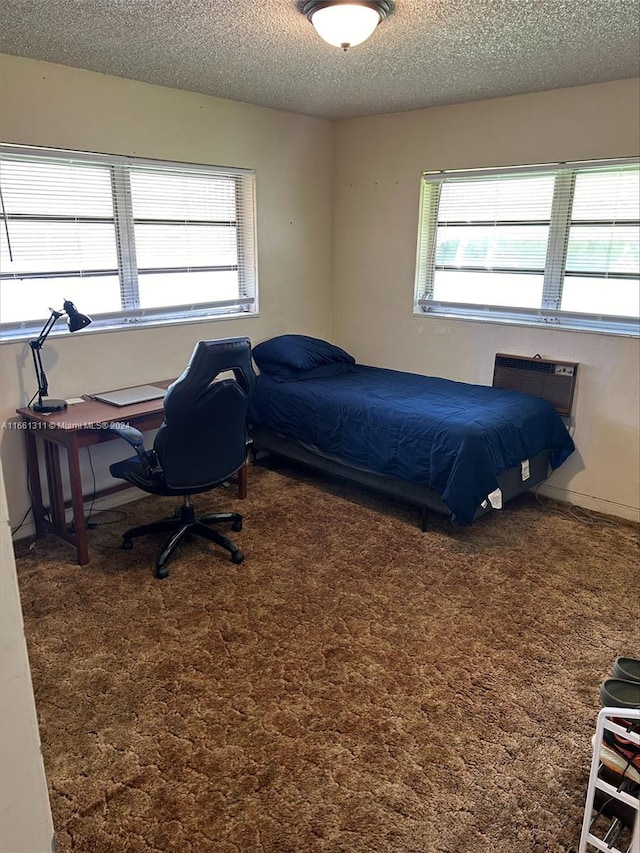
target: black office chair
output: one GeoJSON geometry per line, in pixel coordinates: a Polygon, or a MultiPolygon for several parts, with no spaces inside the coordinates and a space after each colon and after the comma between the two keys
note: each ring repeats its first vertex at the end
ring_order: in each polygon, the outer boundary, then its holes
{"type": "Polygon", "coordinates": [[[113,425],[110,430],[126,440],[136,450],[136,455],[109,466],[112,476],[123,479],[149,493],[165,496],[183,495],[183,503],[174,516],[128,530],[123,536],[122,549],[133,548],[133,538],[149,533],[168,532],[171,536],[157,558],[155,576],[160,579],[168,576],[167,565],[181,541],[192,533],[217,543],[230,552],[232,563],[240,564],[244,557],[238,546],[211,525],[230,522],[234,531],[242,530],[242,515],[232,512],[220,512],[197,517],[190,501],[191,495],[207,491],[226,482],[246,461],[248,440],[246,423],[248,404],[254,388],[255,378],[251,362],[251,344],[247,337],[198,342],[186,370],[170,387],[164,399],[164,422],[157,433],[152,450],[144,450],[142,432],[126,425],[113,425]],[[232,370],[233,378],[215,378],[221,373],[232,370]]]}

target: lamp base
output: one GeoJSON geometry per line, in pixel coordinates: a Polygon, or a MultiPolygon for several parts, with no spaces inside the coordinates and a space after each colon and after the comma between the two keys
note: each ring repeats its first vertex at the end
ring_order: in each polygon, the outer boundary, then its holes
{"type": "Polygon", "coordinates": [[[51,398],[45,398],[40,402],[36,403],[31,406],[32,410],[39,413],[50,413],[63,411],[67,409],[67,402],[63,400],[51,398]]]}

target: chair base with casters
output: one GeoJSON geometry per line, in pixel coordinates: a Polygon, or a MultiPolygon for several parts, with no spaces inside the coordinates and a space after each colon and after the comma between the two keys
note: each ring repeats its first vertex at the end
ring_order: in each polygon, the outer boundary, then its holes
{"type": "Polygon", "coordinates": [[[196,535],[214,542],[230,552],[231,563],[241,564],[245,556],[234,542],[210,525],[230,523],[233,531],[242,531],[242,516],[234,512],[219,512],[197,517],[189,496],[184,495],[183,503],[174,516],[132,528],[123,534],[122,550],[129,550],[133,548],[133,539],[148,534],[167,532],[172,534],[162,549],[156,561],[155,578],[167,578],[169,573],[168,564],[182,541],[196,535]]]}

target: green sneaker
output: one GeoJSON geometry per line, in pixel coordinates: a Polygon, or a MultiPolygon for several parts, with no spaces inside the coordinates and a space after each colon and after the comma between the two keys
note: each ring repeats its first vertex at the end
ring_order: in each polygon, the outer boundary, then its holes
{"type": "Polygon", "coordinates": [[[609,678],[602,683],[600,689],[600,700],[602,707],[610,707],[636,709],[640,707],[640,681],[634,681],[615,678],[609,678]]]}
{"type": "Polygon", "coordinates": [[[632,658],[619,656],[614,662],[612,673],[614,678],[631,681],[640,682],[640,660],[632,658]]]}

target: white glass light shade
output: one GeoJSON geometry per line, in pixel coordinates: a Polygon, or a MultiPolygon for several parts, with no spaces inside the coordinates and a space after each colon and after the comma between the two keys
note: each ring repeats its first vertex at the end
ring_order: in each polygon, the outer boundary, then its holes
{"type": "Polygon", "coordinates": [[[343,3],[333,6],[327,6],[312,13],[311,21],[319,36],[330,44],[345,49],[362,43],[372,35],[381,19],[379,12],[372,8],[361,5],[343,3]]]}

